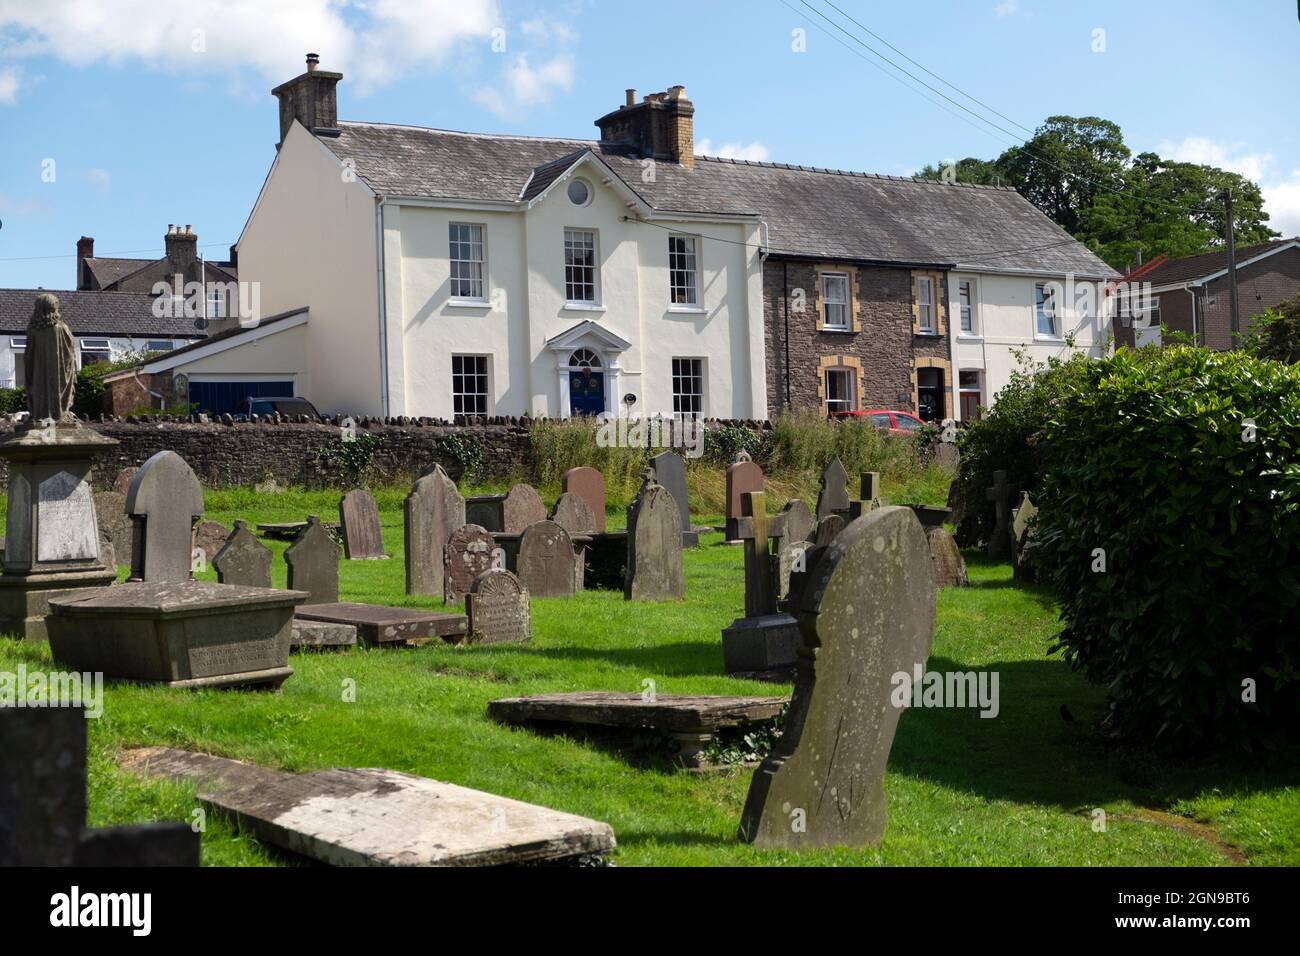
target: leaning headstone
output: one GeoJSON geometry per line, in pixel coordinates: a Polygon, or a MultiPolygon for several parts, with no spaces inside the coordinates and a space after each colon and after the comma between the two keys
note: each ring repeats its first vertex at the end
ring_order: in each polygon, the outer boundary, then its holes
{"type": "Polygon", "coordinates": [[[466,504],[456,485],[439,465],[416,481],[405,501],[404,514],[406,581],[406,594],[443,596],[444,592],[444,549],[453,532],[466,524],[466,504]]]}
{"type": "Polygon", "coordinates": [[[218,552],[224,545],[231,532],[221,524],[214,521],[200,521],[196,526],[194,532],[194,547],[203,552],[204,560],[210,563],[218,552]]]}
{"type": "Polygon", "coordinates": [[[806,565],[806,551],[813,546],[812,542],[802,539],[783,539],[780,549],[773,559],[775,563],[774,592],[779,607],[783,607],[790,594],[790,585],[791,577],[797,566],[806,565]]]}
{"type": "Polygon", "coordinates": [[[125,497],[129,490],[131,483],[139,469],[134,467],[127,467],[120,470],[116,476],[112,488],[113,491],[125,497]]]}
{"type": "Polygon", "coordinates": [[[531,486],[522,483],[514,485],[506,496],[502,506],[503,522],[502,532],[509,534],[521,534],[531,525],[547,519],[546,508],[540,496],[531,486]]]}
{"type": "Polygon", "coordinates": [[[677,503],[666,489],[655,481],[653,470],[647,469],[639,493],[629,509],[627,540],[628,553],[624,592],[625,600],[651,601],[682,600],[685,594],[680,517],[677,503]]]}
{"type": "Polygon", "coordinates": [[[847,513],[849,508],[848,483],[848,474],[837,455],[828,463],[821,476],[821,488],[818,499],[816,515],[819,520],[823,520],[832,514],[847,513]]]}
{"type": "Polygon", "coordinates": [[[313,515],[308,518],[307,526],[298,536],[294,543],[284,551],[284,556],[288,570],[287,585],[290,590],[306,591],[309,595],[304,605],[332,604],[338,602],[339,578],[339,548],[321,523],[318,516],[313,515]]]}
{"type": "Polygon", "coordinates": [[[805,541],[809,540],[816,526],[816,521],[806,503],[799,499],[793,499],[786,504],[781,513],[782,542],[786,544],[799,541],[805,541]]]}
{"type": "Polygon", "coordinates": [[[217,575],[219,583],[252,587],[271,588],[272,551],[261,543],[242,520],[236,520],[234,530],[211,561],[217,575]]]}
{"type": "Polygon", "coordinates": [[[339,511],[345,555],[348,560],[369,560],[386,559],[377,505],[372,495],[366,490],[356,489],[343,496],[339,504],[339,511]]]}
{"type": "Polygon", "coordinates": [[[1011,487],[1008,483],[1006,470],[994,471],[994,485],[986,490],[986,499],[994,503],[995,522],[987,544],[987,554],[991,559],[1002,560],[1010,557],[1012,552],[1010,514],[1011,487]]]}
{"type": "Polygon", "coordinates": [[[566,492],[560,495],[550,519],[562,527],[571,535],[579,534],[590,535],[597,531],[595,517],[585,498],[573,492],[566,492]]]}
{"type": "Polygon", "coordinates": [[[819,546],[831,544],[845,528],[844,518],[834,512],[819,521],[814,538],[814,543],[819,546]]]}
{"type": "Polygon", "coordinates": [[[561,487],[563,492],[577,494],[585,500],[595,519],[595,531],[600,534],[606,531],[605,493],[605,483],[602,473],[595,468],[580,466],[567,470],[561,478],[561,487]]]}
{"type": "Polygon", "coordinates": [[[515,575],[504,569],[495,569],[485,572],[476,579],[466,599],[470,642],[481,644],[521,643],[531,640],[530,595],[515,575]]]}
{"type": "Polygon", "coordinates": [[[897,724],[906,703],[896,701],[896,675],[923,674],[933,638],[935,607],[929,550],[921,525],[909,509],[886,507],[855,520],[812,567],[813,580],[800,590],[798,616],[804,644],[800,651],[794,694],[781,738],[753,775],[740,826],[740,838],[761,847],[795,849],[877,845],[885,832],[886,810],[882,781],[897,724]]]}
{"type": "Polygon", "coordinates": [[[664,451],[650,460],[650,466],[654,471],[656,479],[673,497],[678,506],[681,526],[683,530],[683,544],[687,547],[697,547],[699,543],[699,535],[693,530],[690,516],[685,463],[682,456],[672,451],[664,451]]]}
{"type": "Polygon", "coordinates": [[[114,491],[105,491],[94,494],[94,503],[96,515],[99,525],[101,549],[106,545],[108,550],[102,553],[105,563],[111,566],[117,563],[129,563],[134,549],[134,532],[135,524],[125,510],[125,494],[114,491]]]}
{"type": "Polygon", "coordinates": [[[747,453],[741,452],[736,461],[726,471],[726,536],[729,543],[739,542],[736,532],[739,526],[739,519],[743,516],[742,497],[746,492],[760,492],[764,490],[764,477],[761,468],[751,460],[747,453]]]}
{"type": "Polygon", "coordinates": [[[565,529],[553,521],[541,521],[529,526],[521,536],[516,566],[516,571],[523,587],[534,597],[568,597],[575,593],[578,576],[577,559],[571,538],[565,529]]]}
{"type": "Polygon", "coordinates": [[[190,466],[173,451],[162,451],[151,457],[135,475],[126,498],[125,509],[136,522],[136,545],[132,560],[132,580],[159,583],[190,581],[193,564],[193,529],[195,521],[204,514],[203,490],[190,466]]]}
{"type": "Polygon", "coordinates": [[[952,535],[941,526],[926,529],[927,539],[930,548],[936,588],[957,587],[966,587],[969,583],[968,574],[964,559],[952,535]]]}
{"type": "Polygon", "coordinates": [[[1034,520],[1038,514],[1038,510],[1031,500],[1028,492],[1022,492],[1021,499],[1014,513],[1011,527],[1013,570],[1016,579],[1028,582],[1035,580],[1036,574],[1032,561],[1033,541],[1035,530],[1034,520]]]}
{"type": "Polygon", "coordinates": [[[460,604],[470,591],[475,579],[494,566],[496,544],[490,532],[478,525],[468,524],[453,532],[444,550],[444,597],[447,604],[460,604]]]}

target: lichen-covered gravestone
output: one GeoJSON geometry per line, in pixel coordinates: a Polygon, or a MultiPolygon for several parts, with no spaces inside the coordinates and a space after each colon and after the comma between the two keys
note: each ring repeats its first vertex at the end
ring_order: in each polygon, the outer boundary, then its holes
{"type": "Polygon", "coordinates": [[[579,534],[588,535],[597,532],[595,517],[586,500],[581,496],[572,492],[565,492],[559,497],[550,519],[562,527],[571,535],[579,534]]]}
{"type": "Polygon", "coordinates": [[[994,471],[994,485],[986,490],[986,499],[993,502],[995,511],[995,523],[987,544],[987,554],[991,559],[1000,560],[1010,557],[1012,553],[1010,514],[1011,487],[1008,483],[1006,470],[994,471]]]}
{"type": "Polygon", "coordinates": [[[405,501],[406,594],[443,596],[444,592],[444,549],[453,532],[466,524],[466,504],[456,485],[440,466],[435,466],[433,470],[416,481],[405,501]]]}
{"type": "Polygon", "coordinates": [[[477,577],[466,599],[469,627],[469,638],[470,643],[492,644],[528,642],[531,637],[530,595],[515,575],[504,569],[492,569],[477,577]]]}
{"type": "Polygon", "coordinates": [[[101,556],[109,566],[119,563],[130,564],[133,548],[135,524],[125,510],[125,494],[114,491],[104,491],[94,494],[94,505],[99,527],[101,546],[101,556]]]}
{"type": "Polygon", "coordinates": [[[460,604],[470,591],[474,581],[478,576],[494,567],[496,545],[491,533],[482,527],[474,524],[468,524],[454,530],[444,550],[444,596],[447,604],[460,604]]]}
{"type": "Polygon", "coordinates": [[[154,583],[173,583],[191,580],[193,563],[192,529],[195,521],[204,514],[203,490],[190,466],[174,451],[162,451],[150,458],[135,475],[126,498],[125,509],[137,523],[135,553],[132,557],[132,580],[154,583]]]}
{"type": "Polygon", "coordinates": [[[308,592],[309,596],[304,605],[334,604],[338,602],[339,560],[339,548],[316,515],[308,516],[307,527],[299,534],[295,541],[284,553],[288,571],[288,589],[308,592]]]}
{"type": "Polygon", "coordinates": [[[528,526],[547,519],[545,506],[539,494],[530,486],[522,483],[514,485],[506,496],[502,505],[503,525],[503,532],[509,534],[522,534],[528,526]]]}
{"type": "Polygon", "coordinates": [[[961,553],[953,537],[942,526],[925,529],[931,552],[936,588],[957,587],[965,587],[969,585],[968,573],[961,553]]]}
{"type": "Polygon", "coordinates": [[[793,499],[786,504],[779,517],[779,526],[782,531],[781,538],[784,546],[799,541],[808,541],[816,525],[816,521],[806,503],[799,499],[793,499]]]}
{"type": "Polygon", "coordinates": [[[845,522],[843,517],[836,513],[831,513],[819,521],[815,535],[814,542],[818,545],[830,545],[845,527],[845,522]]]}
{"type": "Polygon", "coordinates": [[[678,506],[681,526],[683,530],[683,544],[687,547],[697,547],[700,539],[693,529],[690,516],[685,463],[682,456],[672,451],[664,451],[650,460],[650,466],[654,471],[656,479],[673,497],[678,506]]]}
{"type": "Polygon", "coordinates": [[[849,510],[848,475],[840,459],[837,455],[828,463],[821,476],[821,488],[818,499],[816,515],[819,520],[823,520],[832,514],[844,514],[849,510]]]}
{"type": "Polygon", "coordinates": [[[625,600],[652,601],[679,600],[684,599],[685,590],[680,519],[677,504],[669,492],[655,481],[653,471],[647,468],[641,489],[629,509],[627,541],[628,553],[624,592],[625,600]]]}
{"type": "Polygon", "coordinates": [[[802,636],[794,693],[781,738],[754,774],[741,820],[740,837],[760,847],[799,849],[875,845],[884,835],[887,814],[882,781],[898,721],[911,693],[900,698],[900,679],[909,683],[918,669],[923,672],[932,642],[935,612],[929,548],[921,524],[909,508],[886,507],[854,520],[810,569],[811,579],[799,591],[797,614],[802,636]]]}
{"type": "Polygon", "coordinates": [[[219,583],[224,584],[266,588],[271,588],[271,574],[272,552],[249,530],[245,521],[236,519],[234,530],[212,560],[212,564],[217,574],[219,583]]]}
{"type": "Polygon", "coordinates": [[[602,473],[597,469],[585,466],[580,466],[567,470],[561,478],[561,487],[563,492],[576,494],[585,500],[595,520],[595,532],[600,533],[606,532],[605,493],[605,483],[602,473]]]}
{"type": "Polygon", "coordinates": [[[340,499],[339,512],[346,559],[351,560],[376,560],[388,558],[384,549],[377,505],[374,498],[368,491],[358,489],[349,492],[340,499]]]}
{"type": "Polygon", "coordinates": [[[521,536],[516,568],[520,583],[535,597],[567,597],[575,594],[578,575],[577,558],[570,535],[563,527],[552,521],[542,521],[529,526],[521,536]]]}
{"type": "Polygon", "coordinates": [[[737,531],[743,514],[742,497],[746,492],[760,492],[764,490],[764,476],[760,467],[751,460],[748,454],[742,451],[735,462],[726,471],[726,535],[728,542],[738,542],[737,531]]]}

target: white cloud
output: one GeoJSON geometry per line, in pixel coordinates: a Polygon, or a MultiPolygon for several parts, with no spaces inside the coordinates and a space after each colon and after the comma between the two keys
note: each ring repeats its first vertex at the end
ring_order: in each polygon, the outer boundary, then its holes
{"type": "Polygon", "coordinates": [[[101,168],[92,168],[87,171],[86,176],[91,183],[102,188],[107,188],[111,183],[111,175],[108,171],[101,168]]]}
{"type": "Polygon", "coordinates": [[[1300,169],[1293,169],[1288,173],[1275,170],[1275,156],[1269,152],[1253,152],[1243,143],[1221,143],[1205,137],[1187,137],[1179,142],[1165,140],[1159,144],[1156,151],[1161,155],[1177,161],[1211,165],[1242,175],[1260,186],[1264,199],[1264,209],[1270,216],[1268,226],[1286,236],[1300,235],[1300,169]]]}
{"type": "Polygon", "coordinates": [[[7,67],[0,70],[0,105],[14,105],[17,100],[17,93],[19,85],[20,72],[17,67],[7,67]]]}
{"type": "Polygon", "coordinates": [[[760,142],[745,143],[735,142],[722,143],[715,145],[712,140],[706,138],[697,143],[696,150],[698,154],[723,158],[760,162],[768,160],[769,155],[769,149],[760,142]]]}
{"type": "Polygon", "coordinates": [[[283,81],[302,71],[305,51],[319,52],[323,68],[355,75],[362,91],[385,84],[404,72],[436,66],[460,49],[489,41],[490,29],[500,21],[496,0],[369,0],[349,3],[344,0],[165,0],[117,0],[112,4],[67,0],[0,0],[0,51],[10,56],[49,56],[75,66],[139,63],[165,70],[206,71],[227,75],[247,70],[264,80],[283,81]]]}
{"type": "Polygon", "coordinates": [[[514,56],[507,67],[502,81],[499,85],[480,88],[475,94],[475,100],[501,117],[518,116],[524,109],[549,102],[556,92],[567,92],[572,89],[575,75],[573,56],[561,54],[535,67],[530,63],[528,54],[521,53],[514,56]]]}
{"type": "Polygon", "coordinates": [[[1295,169],[1287,178],[1262,187],[1265,203],[1265,209],[1270,215],[1269,225],[1284,236],[1289,237],[1300,236],[1300,169],[1295,169]]]}
{"type": "Polygon", "coordinates": [[[1005,0],[994,7],[997,18],[1003,18],[1013,16],[1019,12],[1019,4],[1018,0],[1005,0]]]}

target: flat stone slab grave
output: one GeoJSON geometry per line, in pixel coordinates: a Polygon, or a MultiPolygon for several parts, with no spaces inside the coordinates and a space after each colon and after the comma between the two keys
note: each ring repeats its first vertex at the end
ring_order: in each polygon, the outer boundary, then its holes
{"type": "Polygon", "coordinates": [[[452,643],[460,643],[468,636],[468,617],[463,614],[427,611],[416,609],[352,603],[305,605],[298,608],[295,617],[300,620],[350,625],[355,627],[358,640],[363,644],[371,646],[421,642],[436,638],[452,643]]]}
{"type": "Polygon", "coordinates": [[[688,767],[705,766],[702,754],[719,731],[769,722],[776,718],[789,701],[786,697],[693,696],[659,695],[650,701],[638,693],[602,692],[576,692],[496,700],[488,704],[488,716],[499,722],[518,725],[572,725],[629,731],[651,728],[669,733],[679,745],[679,756],[688,767]]]}
{"type": "Polygon", "coordinates": [[[609,824],[447,783],[383,769],[339,769],[293,774],[218,757],[167,748],[141,748],[125,752],[121,766],[144,777],[194,782],[199,801],[210,808],[231,814],[260,840],[334,866],[487,866],[567,860],[608,853],[616,846],[609,824]]]}
{"type": "Polygon", "coordinates": [[[298,650],[306,648],[338,648],[355,646],[358,642],[357,628],[352,625],[338,623],[306,620],[295,617],[292,626],[290,645],[292,650],[298,650]]]}
{"type": "MultiPolygon", "coordinates": [[[[308,526],[306,521],[299,522],[257,524],[257,530],[260,535],[275,540],[292,541],[308,526]]],[[[327,531],[336,532],[341,528],[337,523],[322,522],[327,531]]]]}

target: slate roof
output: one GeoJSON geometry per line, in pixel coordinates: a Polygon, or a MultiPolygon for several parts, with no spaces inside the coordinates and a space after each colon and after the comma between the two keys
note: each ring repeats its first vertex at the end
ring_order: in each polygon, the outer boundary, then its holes
{"type": "MultiPolygon", "coordinates": [[[[1141,276],[1141,281],[1157,286],[1193,281],[1223,270],[1227,269],[1227,253],[1225,249],[1209,253],[1171,260],[1141,276]]],[[[1236,251],[1238,265],[1272,250],[1297,242],[1297,238],[1283,238],[1247,247],[1240,247],[1236,251]]]]}
{"type": "Polygon", "coordinates": [[[341,122],[338,135],[319,138],[340,159],[353,159],[358,176],[380,194],[395,197],[521,203],[538,195],[588,149],[597,155],[656,212],[758,217],[768,224],[770,252],[792,256],[920,265],[954,265],[980,269],[1076,274],[1091,277],[1112,277],[1118,274],[1012,189],[944,184],[899,177],[697,156],[694,171],[672,163],[656,164],[654,182],[644,183],[640,157],[588,140],[489,135],[371,123],[341,122]]]}
{"type": "Polygon", "coordinates": [[[118,280],[139,270],[154,260],[119,258],[103,258],[92,257],[82,260],[85,266],[96,279],[101,288],[105,287],[118,280]]]}
{"type": "Polygon", "coordinates": [[[154,297],[145,293],[24,289],[0,289],[0,332],[7,334],[24,334],[33,312],[36,296],[46,290],[59,297],[61,315],[75,336],[116,336],[174,338],[204,338],[204,333],[195,327],[195,318],[155,317],[152,310],[154,297]]]}

